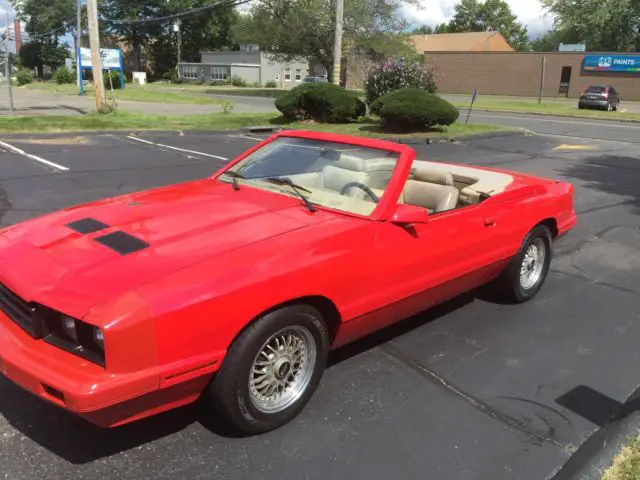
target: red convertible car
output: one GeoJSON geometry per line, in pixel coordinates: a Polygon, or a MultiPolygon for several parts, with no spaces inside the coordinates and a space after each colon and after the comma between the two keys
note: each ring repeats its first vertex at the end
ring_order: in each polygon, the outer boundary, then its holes
{"type": "Polygon", "coordinates": [[[297,416],[316,390],[326,365],[329,351],[489,282],[507,298],[519,303],[535,297],[546,278],[552,255],[552,242],[575,226],[572,184],[494,169],[416,160],[413,148],[391,142],[319,133],[286,131],[274,135],[233,160],[211,177],[73,207],[10,226],[0,232],[0,371],[19,386],[102,427],[113,427],[200,400],[242,432],[254,434],[277,428],[297,416]]]}

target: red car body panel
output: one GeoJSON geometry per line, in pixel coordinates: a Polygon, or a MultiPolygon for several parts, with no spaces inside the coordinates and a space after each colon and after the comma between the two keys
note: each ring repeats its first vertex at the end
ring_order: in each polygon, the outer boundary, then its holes
{"type": "Polygon", "coordinates": [[[495,278],[519,248],[528,231],[542,221],[551,221],[560,236],[576,225],[571,184],[508,172],[515,179],[505,191],[478,204],[430,216],[427,224],[414,224],[412,234],[390,222],[416,153],[411,148],[390,142],[310,132],[281,132],[255,146],[209,178],[77,206],[9,227],[0,233],[0,282],[26,301],[38,303],[104,329],[105,368],[31,337],[0,310],[0,371],[25,389],[104,427],[116,426],[196,401],[223,361],[228,347],[247,324],[266,311],[285,303],[304,299],[334,311],[332,347],[337,348],[495,278]],[[244,186],[237,192],[216,177],[263,145],[283,135],[353,144],[396,152],[401,155],[386,193],[369,218],[320,207],[314,214],[301,206],[299,199],[244,186]],[[148,249],[123,257],[91,240],[118,228],[150,243],[148,249]],[[108,224],[110,229],[84,236],[65,227],[67,223],[91,216],[108,224]]]}

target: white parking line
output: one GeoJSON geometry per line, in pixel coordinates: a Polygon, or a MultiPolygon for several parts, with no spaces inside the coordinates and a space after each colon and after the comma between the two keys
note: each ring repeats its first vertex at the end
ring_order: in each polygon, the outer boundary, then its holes
{"type": "Polygon", "coordinates": [[[640,125],[628,125],[609,123],[595,123],[579,121],[561,120],[545,118],[533,118],[537,116],[518,117],[514,116],[498,115],[492,115],[481,113],[472,113],[472,117],[474,116],[486,118],[511,119],[513,120],[528,121],[571,124],[612,128],[640,129],[640,125]]]}
{"type": "Polygon", "coordinates": [[[127,138],[132,140],[151,145],[165,148],[182,152],[187,153],[191,153],[197,155],[199,155],[226,161],[229,160],[228,158],[206,153],[202,152],[184,149],[168,145],[153,142],[146,140],[133,136],[127,136],[127,138]]]}
{"type": "Polygon", "coordinates": [[[30,154],[16,147],[4,142],[0,141],[0,145],[17,154],[38,162],[60,171],[67,171],[70,169],[60,164],[54,163],[42,158],[35,155],[30,154]]]}

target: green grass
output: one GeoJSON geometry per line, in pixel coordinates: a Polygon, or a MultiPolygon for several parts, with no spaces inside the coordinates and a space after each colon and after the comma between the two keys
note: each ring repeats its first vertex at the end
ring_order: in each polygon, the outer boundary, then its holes
{"type": "MultiPolygon", "coordinates": [[[[577,99],[544,99],[540,105],[536,99],[519,99],[512,97],[504,97],[480,96],[474,105],[474,109],[493,111],[521,113],[533,113],[545,115],[553,115],[566,116],[580,118],[589,118],[615,120],[633,120],[640,121],[640,113],[618,112],[610,112],[598,110],[580,110],[577,106],[577,99]]],[[[462,108],[467,109],[470,104],[470,98],[464,99],[461,97],[443,95],[456,106],[462,108]]],[[[624,109],[624,105],[621,105],[621,109],[624,109]]]]}
{"type": "Polygon", "coordinates": [[[636,480],[640,479],[640,436],[631,441],[628,445],[624,447],[614,461],[610,468],[605,471],[602,477],[602,480],[636,480]]]}
{"type": "MultiPolygon", "coordinates": [[[[249,87],[245,88],[229,87],[219,87],[211,86],[204,89],[204,92],[208,94],[221,95],[230,95],[249,96],[271,98],[277,98],[289,91],[288,89],[274,88],[253,88],[249,87]]],[[[348,90],[360,95],[365,93],[360,90],[348,90]]],[[[190,87],[189,90],[193,90],[190,87]]]]}
{"type": "MultiPolygon", "coordinates": [[[[124,90],[114,90],[114,96],[117,100],[126,101],[157,103],[178,103],[201,104],[214,104],[219,102],[208,96],[185,92],[174,92],[161,90],[155,87],[135,85],[128,84],[124,90]]],[[[52,83],[36,82],[26,86],[26,88],[34,90],[40,90],[69,95],[78,95],[78,89],[76,85],[59,85],[52,83]]],[[[86,87],[85,92],[86,96],[94,95],[94,91],[93,87],[86,87]]],[[[107,95],[112,94],[108,88],[107,95]]]]}
{"type": "Polygon", "coordinates": [[[348,124],[322,124],[311,122],[287,122],[281,117],[276,117],[272,114],[230,114],[219,113],[204,115],[180,116],[166,116],[144,115],[118,111],[110,114],[91,113],[83,116],[21,116],[0,118],[0,133],[50,133],[96,131],[177,130],[236,130],[244,127],[271,125],[289,129],[300,129],[329,132],[369,137],[381,137],[396,138],[404,136],[433,137],[443,136],[452,137],[513,130],[507,127],[487,125],[472,125],[456,124],[449,127],[413,132],[388,132],[381,129],[373,118],[366,118],[359,122],[348,124]]]}

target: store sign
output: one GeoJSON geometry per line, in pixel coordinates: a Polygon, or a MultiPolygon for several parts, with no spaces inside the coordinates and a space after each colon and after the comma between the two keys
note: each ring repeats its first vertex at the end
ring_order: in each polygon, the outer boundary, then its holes
{"type": "Polygon", "coordinates": [[[584,65],[584,71],[590,71],[617,72],[635,72],[640,73],[640,55],[591,55],[589,56],[585,56],[584,65]]]}
{"type": "MultiPolygon", "coordinates": [[[[102,68],[105,69],[121,69],[121,49],[100,49],[101,54],[102,68]]],[[[82,67],[87,68],[91,68],[92,66],[90,49],[86,48],[81,48],[80,50],[82,67]]]]}

